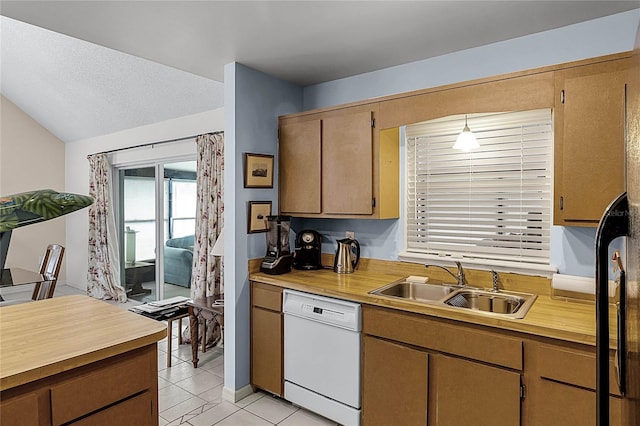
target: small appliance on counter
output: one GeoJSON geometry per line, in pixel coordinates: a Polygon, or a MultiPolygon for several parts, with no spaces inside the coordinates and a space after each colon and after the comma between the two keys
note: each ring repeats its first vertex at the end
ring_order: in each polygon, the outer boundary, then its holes
{"type": "Polygon", "coordinates": [[[338,245],[334,261],[334,272],[341,274],[349,273],[353,273],[359,264],[360,254],[360,246],[357,240],[349,238],[345,238],[337,241],[338,245]]]}
{"type": "Polygon", "coordinates": [[[260,271],[268,274],[277,275],[290,272],[293,258],[290,248],[289,238],[291,216],[267,216],[268,230],[266,235],[267,241],[267,253],[260,266],[260,271]]]}
{"type": "Polygon", "coordinates": [[[322,269],[321,258],[321,235],[317,232],[313,230],[304,230],[297,233],[295,242],[296,248],[293,261],[293,268],[301,270],[313,270],[322,269]]]}

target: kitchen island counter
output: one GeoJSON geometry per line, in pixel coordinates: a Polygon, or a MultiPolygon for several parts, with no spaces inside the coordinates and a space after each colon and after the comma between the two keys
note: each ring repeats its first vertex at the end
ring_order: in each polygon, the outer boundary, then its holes
{"type": "Polygon", "coordinates": [[[0,308],[0,391],[49,376],[155,343],[166,336],[166,327],[163,323],[149,319],[101,301],[83,295],[74,295],[54,298],[0,308]]]}
{"type": "Polygon", "coordinates": [[[166,336],[166,326],[161,322],[144,317],[87,296],[75,295],[37,301],[0,308],[0,410],[2,414],[2,423],[26,425],[37,424],[65,424],[73,422],[80,424],[158,424],[157,341],[166,336]]]}

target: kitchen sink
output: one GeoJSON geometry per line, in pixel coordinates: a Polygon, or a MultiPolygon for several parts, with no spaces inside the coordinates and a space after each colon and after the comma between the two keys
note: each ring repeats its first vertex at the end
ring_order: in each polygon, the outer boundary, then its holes
{"type": "Polygon", "coordinates": [[[408,300],[431,303],[440,302],[458,287],[452,286],[410,282],[403,280],[385,286],[369,292],[369,294],[386,296],[408,300]]]}
{"type": "Polygon", "coordinates": [[[491,315],[502,317],[507,317],[520,319],[524,317],[538,296],[533,294],[502,291],[497,292],[475,289],[461,289],[452,294],[444,300],[444,304],[450,306],[463,309],[468,309],[491,315]]]}
{"type": "Polygon", "coordinates": [[[519,319],[523,319],[538,296],[533,294],[507,291],[502,291],[495,292],[472,287],[462,287],[452,284],[431,284],[410,282],[403,279],[368,292],[373,295],[417,302],[426,304],[452,307],[492,316],[519,319]]]}

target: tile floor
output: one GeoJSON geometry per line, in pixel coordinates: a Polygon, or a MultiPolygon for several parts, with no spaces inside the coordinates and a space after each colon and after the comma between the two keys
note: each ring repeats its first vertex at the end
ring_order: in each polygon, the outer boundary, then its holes
{"type": "MultiPolygon", "coordinates": [[[[172,348],[172,367],[166,368],[167,352],[167,339],[158,342],[159,426],[177,425],[190,426],[235,426],[254,425],[311,426],[336,425],[336,423],[293,405],[283,400],[262,392],[255,393],[233,404],[221,398],[224,379],[223,366],[224,355],[222,348],[218,347],[199,354],[198,368],[192,368],[190,345],[179,345],[177,339],[178,322],[174,321],[172,348]]],[[[56,288],[55,297],[73,294],[82,294],[82,292],[70,286],[62,285],[56,288]]],[[[31,292],[26,293],[15,293],[4,296],[8,300],[30,298],[31,292]]],[[[137,303],[130,301],[124,304],[109,302],[126,310],[137,303]]],[[[183,327],[188,323],[183,320],[183,327]]]]}

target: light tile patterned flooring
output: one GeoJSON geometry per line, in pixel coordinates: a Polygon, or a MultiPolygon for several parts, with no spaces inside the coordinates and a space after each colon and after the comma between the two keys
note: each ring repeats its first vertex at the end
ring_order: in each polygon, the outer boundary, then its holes
{"type": "MultiPolygon", "coordinates": [[[[160,426],[209,426],[216,425],[225,426],[264,425],[301,426],[315,426],[336,425],[336,423],[293,405],[283,400],[262,392],[252,394],[240,401],[232,403],[222,399],[224,354],[222,348],[214,348],[199,354],[198,368],[192,368],[190,345],[179,345],[177,338],[178,321],[174,321],[172,348],[172,367],[166,368],[167,352],[167,343],[166,339],[158,343],[158,386],[159,422],[160,426]]],[[[73,294],[84,294],[81,291],[66,285],[56,287],[55,297],[73,294]]],[[[31,292],[20,292],[2,296],[9,300],[30,298],[31,292]]],[[[108,302],[125,309],[138,303],[129,301],[125,304],[108,302]]],[[[188,321],[183,320],[183,328],[188,321]]]]}

